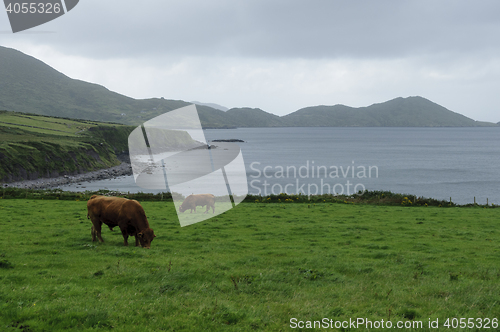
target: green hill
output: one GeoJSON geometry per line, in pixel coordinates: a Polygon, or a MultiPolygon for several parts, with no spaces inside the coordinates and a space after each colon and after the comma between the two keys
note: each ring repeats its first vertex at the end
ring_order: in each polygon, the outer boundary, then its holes
{"type": "MultiPolygon", "coordinates": [[[[181,100],[170,100],[162,98],[156,98],[137,100],[111,91],[102,86],[70,78],[37,59],[10,48],[0,47],[0,109],[12,111],[96,121],[112,122],[130,125],[138,125],[161,114],[191,104],[181,100]]],[[[422,97],[396,98],[396,99],[366,107],[354,108],[341,105],[307,107],[285,116],[280,117],[256,108],[234,108],[225,112],[205,105],[197,105],[202,127],[208,128],[307,126],[408,126],[412,127],[425,126],[496,126],[497,124],[475,121],[462,115],[453,112],[422,97]]]]}
{"type": "Polygon", "coordinates": [[[3,47],[0,48],[0,108],[5,110],[96,121],[116,122],[125,124],[138,125],[149,119],[165,112],[191,104],[180,100],[167,100],[160,98],[137,100],[111,91],[102,86],[70,78],[37,59],[16,50],[3,47]]]}
{"type": "MultiPolygon", "coordinates": [[[[0,109],[12,111],[96,121],[113,122],[132,125],[139,125],[147,120],[164,113],[191,104],[185,101],[160,98],[137,100],[111,91],[102,86],[70,78],[35,58],[13,49],[0,47],[0,105],[0,109]]],[[[227,128],[257,126],[274,126],[279,125],[279,117],[257,109],[232,109],[226,112],[204,105],[197,105],[198,111],[202,125],[206,128],[227,128]]]]}
{"type": "Polygon", "coordinates": [[[401,97],[382,103],[376,104],[366,107],[354,108],[342,105],[309,107],[301,109],[282,118],[285,126],[341,127],[431,127],[464,127],[487,126],[495,126],[496,124],[476,121],[454,112],[447,109],[422,97],[415,97],[401,98],[401,97]]]}

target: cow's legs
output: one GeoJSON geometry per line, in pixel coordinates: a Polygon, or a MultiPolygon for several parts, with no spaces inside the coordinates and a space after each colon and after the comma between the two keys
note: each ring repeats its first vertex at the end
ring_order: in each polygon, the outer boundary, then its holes
{"type": "Polygon", "coordinates": [[[138,247],[139,245],[139,240],[138,235],[135,235],[135,246],[138,247]]]}
{"type": "Polygon", "coordinates": [[[93,225],[91,229],[92,239],[92,241],[95,241],[96,237],[98,238],[101,243],[105,242],[104,241],[102,238],[101,233],[101,228],[102,222],[101,224],[100,220],[93,220],[96,218],[91,216],[91,220],[93,225]]]}
{"type": "Polygon", "coordinates": [[[124,246],[128,246],[128,236],[129,238],[126,228],[121,228],[121,230],[124,240],[124,246]]]}

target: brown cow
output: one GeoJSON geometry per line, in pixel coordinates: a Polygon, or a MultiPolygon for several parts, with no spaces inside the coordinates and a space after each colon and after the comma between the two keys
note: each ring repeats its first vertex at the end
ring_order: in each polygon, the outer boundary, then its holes
{"type": "Polygon", "coordinates": [[[92,242],[98,238],[100,242],[104,242],[101,236],[101,227],[104,222],[111,230],[115,225],[119,227],[124,238],[124,245],[128,247],[128,236],[135,236],[136,246],[140,245],[144,248],[150,248],[151,242],[156,235],[150,227],[143,208],[138,201],[117,197],[110,197],[93,195],[87,203],[88,212],[87,217],[91,219],[93,225],[91,228],[92,242]]]}
{"type": "Polygon", "coordinates": [[[208,213],[210,207],[212,207],[213,213],[215,212],[215,199],[214,195],[210,194],[192,194],[187,197],[179,208],[179,211],[182,212],[186,211],[187,209],[191,209],[191,214],[194,211],[196,214],[196,206],[207,206],[205,213],[208,213]]]}

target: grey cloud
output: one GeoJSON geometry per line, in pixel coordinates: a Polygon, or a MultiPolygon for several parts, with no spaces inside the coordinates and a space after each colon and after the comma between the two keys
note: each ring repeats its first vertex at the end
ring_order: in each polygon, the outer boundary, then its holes
{"type": "MultiPolygon", "coordinates": [[[[452,53],[459,52],[464,54],[482,51],[496,52],[498,45],[493,41],[500,33],[500,2],[491,0],[478,2],[462,1],[286,1],[282,0],[252,1],[142,1],[121,0],[93,1],[88,0],[81,3],[63,19],[57,20],[49,26],[57,32],[57,36],[36,36],[39,40],[44,39],[65,53],[107,58],[125,57],[184,56],[225,56],[275,58],[332,58],[345,57],[368,58],[395,58],[418,54],[452,53]]],[[[27,34],[23,38],[35,38],[27,34]]]]}
{"type": "Polygon", "coordinates": [[[254,106],[278,114],[288,113],[302,106],[342,103],[352,106],[364,106],[399,96],[422,95],[453,110],[479,120],[497,121],[499,63],[500,1],[492,0],[479,1],[449,0],[307,1],[260,0],[238,1],[221,0],[201,1],[175,1],[83,0],[69,13],[38,28],[16,34],[2,32],[2,44],[52,61],[54,66],[73,77],[100,83],[115,91],[137,97],[164,96],[170,98],[216,102],[228,106],[254,106]],[[72,57],[84,65],[68,63],[72,57]]]}

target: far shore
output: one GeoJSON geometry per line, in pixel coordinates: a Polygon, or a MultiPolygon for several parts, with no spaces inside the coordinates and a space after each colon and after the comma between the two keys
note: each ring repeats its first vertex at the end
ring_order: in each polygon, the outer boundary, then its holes
{"type": "Polygon", "coordinates": [[[131,166],[129,163],[123,162],[120,165],[112,167],[84,173],[73,175],[66,175],[53,178],[41,178],[34,180],[27,180],[8,183],[3,183],[2,187],[10,187],[32,189],[45,189],[57,187],[68,184],[89,181],[93,181],[116,178],[120,176],[131,175],[133,174],[131,166]]]}

